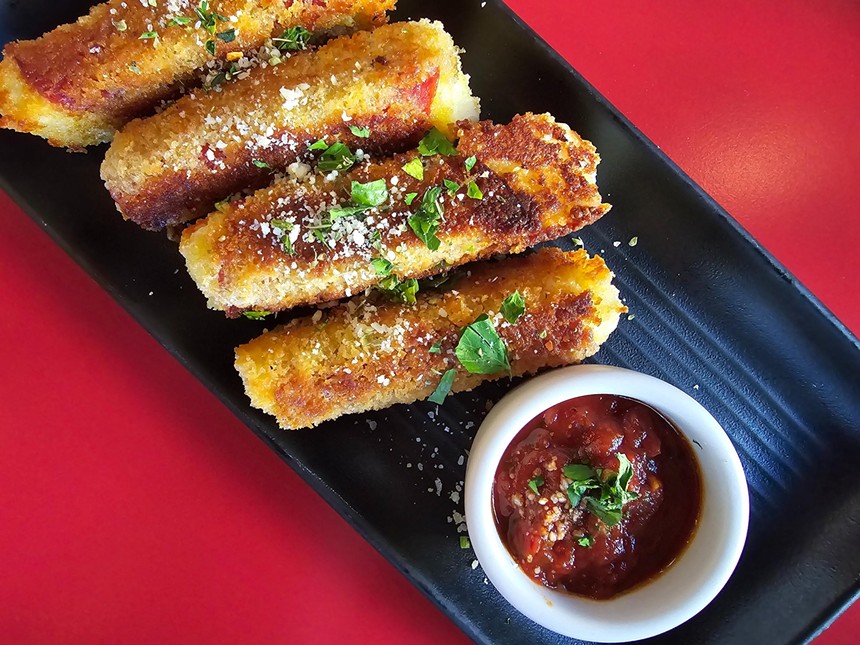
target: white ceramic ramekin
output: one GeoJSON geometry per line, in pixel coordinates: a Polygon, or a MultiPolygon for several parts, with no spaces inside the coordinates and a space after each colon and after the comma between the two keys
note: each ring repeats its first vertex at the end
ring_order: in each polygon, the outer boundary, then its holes
{"type": "Polygon", "coordinates": [[[736,566],[746,538],[749,513],[749,496],[745,476],[735,449],[719,423],[694,399],[665,381],[637,372],[608,366],[588,365],[558,369],[530,380],[510,392],[491,410],[477,433],[469,456],[465,484],[465,511],[470,539],[479,561],[489,580],[514,607],[536,622],[560,634],[585,640],[610,643],[637,640],[663,633],[688,620],[704,608],[724,586],[736,566]],[[591,394],[613,394],[640,400],[662,413],[692,442],[703,480],[703,500],[698,526],[688,547],[668,569],[654,579],[613,599],[598,601],[547,589],[522,572],[498,535],[492,510],[492,490],[495,473],[504,451],[516,435],[531,419],[550,407],[568,399],[591,394]]]}

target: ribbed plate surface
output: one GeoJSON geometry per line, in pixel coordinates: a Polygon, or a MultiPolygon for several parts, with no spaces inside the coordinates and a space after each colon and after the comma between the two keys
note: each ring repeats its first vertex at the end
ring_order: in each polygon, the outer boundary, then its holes
{"type": "MultiPolygon", "coordinates": [[[[736,574],[714,603],[694,620],[655,641],[687,643],[793,643],[807,639],[858,591],[860,547],[860,353],[857,342],[730,218],[540,40],[501,5],[458,0],[400,0],[399,18],[426,16],[442,19],[465,50],[464,63],[488,118],[504,121],[519,111],[550,111],[596,144],[601,154],[600,187],[614,211],[581,234],[587,248],[606,257],[635,320],[624,320],[596,361],[633,368],[668,380],[700,400],[726,428],[739,451],[751,486],[752,510],[749,540],[736,574]]],[[[513,611],[470,565],[472,552],[458,549],[455,525],[446,519],[463,508],[449,497],[465,474],[464,456],[489,401],[497,399],[509,385],[493,385],[449,400],[437,415],[435,405],[421,404],[340,420],[314,432],[281,433],[271,419],[249,408],[231,364],[234,346],[258,334],[260,323],[228,320],[209,310],[184,271],[176,248],[161,236],[145,233],[120,220],[97,175],[103,150],[73,156],[33,138],[0,131],[0,183],[57,242],[171,352],[472,637],[481,642],[562,642],[513,611]]],[[[0,0],[0,42],[36,35],[85,11],[87,0],[0,0]]]]}

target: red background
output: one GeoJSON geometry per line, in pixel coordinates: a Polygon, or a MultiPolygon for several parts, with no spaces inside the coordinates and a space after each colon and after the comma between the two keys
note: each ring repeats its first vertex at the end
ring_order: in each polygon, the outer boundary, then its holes
{"type": "MultiPolygon", "coordinates": [[[[339,642],[414,643],[465,642],[466,638],[159,346],[0,192],[0,282],[3,404],[0,408],[0,633],[4,642],[339,642]]],[[[860,113],[860,5],[852,1],[749,0],[725,3],[616,1],[586,3],[552,0],[510,0],[513,8],[770,250],[856,334],[860,331],[860,305],[856,296],[860,231],[855,213],[860,197],[860,141],[857,118],[860,113]]],[[[860,607],[854,607],[819,639],[821,645],[853,644],[860,624],[860,607]]]]}

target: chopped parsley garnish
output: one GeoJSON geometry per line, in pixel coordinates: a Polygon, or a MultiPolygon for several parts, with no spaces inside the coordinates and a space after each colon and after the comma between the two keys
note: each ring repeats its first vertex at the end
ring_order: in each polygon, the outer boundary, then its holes
{"type": "Polygon", "coordinates": [[[631,247],[635,247],[638,243],[638,236],[634,236],[629,240],[628,245],[631,247]]]}
{"type": "Polygon", "coordinates": [[[373,229],[375,230],[370,231],[369,240],[372,247],[373,248],[381,252],[381,232],[377,229],[373,229]]]}
{"type": "Polygon", "coordinates": [[[434,127],[419,141],[418,151],[423,156],[432,156],[438,154],[445,156],[457,156],[458,152],[449,139],[440,131],[434,127]]]}
{"type": "Polygon", "coordinates": [[[513,324],[525,313],[525,301],[522,295],[517,291],[510,295],[502,302],[501,309],[502,314],[508,323],[513,324]]]}
{"type": "Polygon", "coordinates": [[[455,352],[460,362],[470,373],[485,374],[495,374],[505,371],[510,373],[511,369],[506,346],[486,314],[482,314],[471,324],[464,328],[460,339],[456,347],[455,352]]]}
{"type": "Polygon", "coordinates": [[[272,39],[278,49],[284,51],[297,51],[306,49],[312,34],[312,32],[300,26],[296,26],[284,30],[280,36],[272,39]]]}
{"type": "Polygon", "coordinates": [[[594,541],[594,537],[588,534],[586,534],[578,538],[577,543],[581,546],[589,548],[593,545],[594,541]]]}
{"type": "Polygon", "coordinates": [[[414,200],[417,196],[417,193],[413,192],[409,193],[407,193],[404,198],[404,200],[407,205],[411,205],[414,200]]]}
{"type": "Polygon", "coordinates": [[[535,494],[539,494],[539,487],[543,485],[546,482],[542,476],[536,476],[528,482],[528,486],[535,494]]]}
{"type": "Polygon", "coordinates": [[[136,62],[133,61],[128,67],[129,70],[133,73],[139,75],[141,74],[141,71],[136,62]]]}
{"type": "Polygon", "coordinates": [[[416,295],[419,289],[419,285],[417,280],[413,278],[401,282],[395,275],[390,275],[376,285],[376,289],[384,293],[394,300],[398,300],[406,304],[412,305],[416,304],[416,295]]]}
{"type": "Polygon", "coordinates": [[[289,255],[294,255],[295,252],[292,241],[289,236],[289,234],[294,227],[294,224],[285,220],[279,219],[273,219],[269,222],[272,227],[281,231],[280,242],[284,251],[289,255]]]}
{"type": "Polygon", "coordinates": [[[402,166],[402,170],[417,180],[423,180],[424,174],[424,169],[423,164],[420,159],[416,157],[402,166]]]}
{"type": "Polygon", "coordinates": [[[379,179],[374,181],[363,183],[352,181],[351,186],[351,196],[352,200],[357,206],[370,207],[376,207],[381,205],[389,199],[389,193],[385,179],[379,179]]]}
{"type": "Polygon", "coordinates": [[[428,189],[423,196],[421,204],[415,213],[409,216],[408,223],[415,233],[425,244],[432,251],[438,250],[441,242],[436,235],[444,212],[440,199],[443,187],[435,186],[428,189]]]}
{"type": "Polygon", "coordinates": [[[216,54],[216,44],[214,40],[210,39],[205,42],[204,47],[209,54],[213,56],[216,54]]]}
{"type": "Polygon", "coordinates": [[[333,207],[329,209],[328,214],[330,220],[346,217],[351,217],[362,213],[369,207],[356,205],[348,204],[346,205],[333,207]]]}
{"type": "Polygon", "coordinates": [[[148,31],[142,33],[139,37],[139,39],[144,40],[149,40],[158,41],[159,36],[157,31],[148,31]]]}
{"type": "Polygon", "coordinates": [[[339,142],[335,142],[325,150],[318,160],[318,169],[325,171],[333,171],[331,170],[342,171],[348,169],[355,163],[356,159],[349,147],[344,144],[339,142]]]}
{"type": "Polygon", "coordinates": [[[326,143],[324,139],[321,139],[308,146],[308,149],[312,151],[323,150],[327,150],[329,146],[326,143]]]}
{"type": "Polygon", "coordinates": [[[637,493],[626,490],[633,472],[631,463],[623,453],[616,453],[620,469],[616,472],[606,469],[595,469],[586,464],[568,464],[563,467],[563,475],[571,481],[566,492],[569,501],[574,508],[584,501],[587,510],[607,526],[612,527],[621,522],[623,505],[638,498],[637,493]]]}
{"type": "Polygon", "coordinates": [[[236,33],[234,28],[229,29],[216,34],[216,37],[226,43],[234,42],[236,38],[236,33]]]}
{"type": "Polygon", "coordinates": [[[447,370],[442,376],[438,385],[434,392],[429,396],[427,400],[440,405],[443,404],[445,399],[450,392],[452,386],[456,375],[456,369],[451,368],[447,370]]]}
{"type": "Polygon", "coordinates": [[[467,196],[473,199],[478,200],[482,200],[484,195],[474,180],[470,180],[468,184],[467,191],[467,196]]]}
{"type": "Polygon", "coordinates": [[[571,242],[573,243],[575,247],[584,247],[584,243],[580,237],[574,237],[576,238],[571,238],[571,242]]]}
{"type": "Polygon", "coordinates": [[[186,16],[172,16],[168,22],[168,26],[183,26],[187,25],[192,22],[192,19],[186,16]]]}
{"type": "Polygon", "coordinates": [[[257,159],[253,159],[252,162],[255,167],[260,168],[271,168],[271,166],[267,163],[263,161],[257,159]]]}
{"type": "Polygon", "coordinates": [[[466,536],[460,536],[459,539],[459,544],[461,549],[466,549],[470,548],[471,544],[469,538],[466,536]]]}
{"type": "Polygon", "coordinates": [[[123,32],[127,30],[127,24],[125,20],[119,20],[117,21],[112,21],[112,23],[116,30],[120,32],[123,32]]]}
{"type": "Polygon", "coordinates": [[[367,127],[361,127],[353,125],[349,125],[349,129],[353,135],[359,138],[368,138],[370,135],[370,129],[367,127]]]}
{"type": "Polygon", "coordinates": [[[378,275],[385,277],[389,276],[393,269],[393,264],[389,260],[382,258],[375,258],[371,260],[371,264],[378,275]]]}
{"type": "Polygon", "coordinates": [[[539,338],[544,339],[546,338],[548,333],[547,330],[543,329],[539,334],[539,338]]]}
{"type": "Polygon", "coordinates": [[[470,156],[465,160],[464,164],[467,171],[468,173],[472,170],[475,165],[477,160],[475,156],[470,156]]]}
{"type": "Polygon", "coordinates": [[[201,0],[200,5],[195,9],[195,13],[200,22],[200,26],[206,30],[210,34],[215,34],[217,21],[223,22],[228,21],[226,17],[214,11],[209,11],[209,0],[201,0]]]}
{"type": "Polygon", "coordinates": [[[460,189],[460,185],[448,179],[443,179],[443,183],[449,194],[449,195],[453,195],[460,189]]]}
{"type": "Polygon", "coordinates": [[[259,311],[246,311],[242,313],[244,317],[253,320],[260,320],[265,318],[273,312],[259,311]]]}
{"type": "Polygon", "coordinates": [[[441,354],[441,346],[444,339],[439,339],[433,343],[429,349],[429,353],[434,354],[441,354]]]}

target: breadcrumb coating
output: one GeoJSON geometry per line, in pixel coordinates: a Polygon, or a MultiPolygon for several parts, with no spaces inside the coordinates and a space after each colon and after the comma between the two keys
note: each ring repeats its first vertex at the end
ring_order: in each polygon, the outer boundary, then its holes
{"type": "Polygon", "coordinates": [[[397,0],[296,0],[289,2],[270,0],[142,0],[112,0],[97,5],[74,23],[62,25],[36,39],[10,43],[4,48],[0,71],[0,126],[45,137],[52,145],[74,149],[109,141],[116,130],[132,118],[150,113],[161,100],[174,98],[182,84],[196,85],[195,72],[213,60],[219,61],[256,49],[289,27],[303,27],[316,33],[318,38],[381,25],[397,0]]]}
{"type": "Polygon", "coordinates": [[[248,78],[229,83],[222,91],[187,95],[156,116],[130,122],[116,135],[102,166],[102,177],[123,216],[148,229],[158,229],[208,214],[217,202],[239,190],[267,184],[271,169],[281,170],[308,155],[308,145],[318,140],[340,141],[371,154],[388,153],[413,146],[432,124],[445,129],[455,120],[478,118],[478,104],[469,91],[468,77],[461,72],[458,50],[440,22],[421,21],[386,25],[375,30],[333,40],[315,51],[298,54],[285,64],[254,70],[248,78]],[[349,125],[370,128],[370,136],[362,139],[351,132],[349,125]]]}
{"type": "Polygon", "coordinates": [[[235,364],[253,406],[275,416],[284,430],[310,427],[345,414],[361,412],[426,399],[436,388],[444,371],[456,369],[452,392],[467,391],[486,381],[505,377],[505,373],[488,375],[468,373],[454,354],[462,329],[486,313],[507,348],[512,375],[525,375],[546,368],[578,362],[596,353],[616,327],[621,313],[626,311],[611,280],[613,275],[599,256],[589,258],[584,249],[569,253],[548,247],[528,256],[475,265],[453,290],[419,293],[417,305],[409,307],[364,296],[289,322],[237,348],[235,364]],[[525,314],[511,325],[499,313],[503,300],[517,290],[525,299],[525,314]]]}
{"type": "Polygon", "coordinates": [[[594,179],[599,158],[593,145],[548,114],[516,116],[509,125],[461,122],[457,128],[460,138],[457,155],[422,157],[417,150],[365,164],[349,172],[286,177],[244,199],[234,201],[183,231],[180,247],[190,273],[212,307],[235,315],[245,310],[277,311],[358,294],[386,278],[372,263],[378,258],[393,265],[391,273],[399,279],[420,278],[444,272],[452,267],[500,253],[520,253],[530,246],[568,234],[600,218],[610,207],[602,202],[594,179]],[[332,222],[332,230],[323,236],[316,235],[329,210],[349,203],[352,182],[365,183],[384,179],[388,196],[383,204],[332,222]],[[433,251],[410,228],[407,221],[433,186],[445,188],[438,199],[444,212],[438,234],[440,247],[433,251]],[[480,193],[469,193],[472,182],[480,193]]]}

